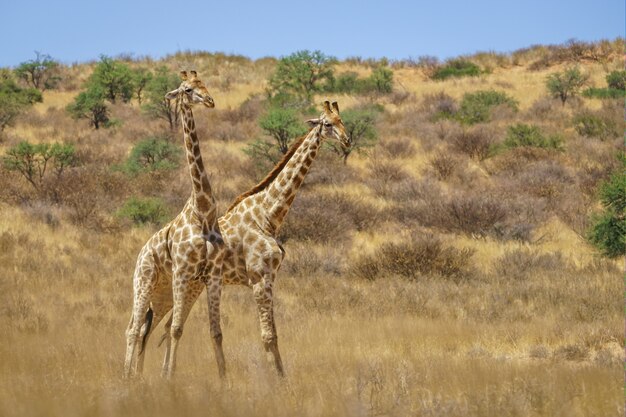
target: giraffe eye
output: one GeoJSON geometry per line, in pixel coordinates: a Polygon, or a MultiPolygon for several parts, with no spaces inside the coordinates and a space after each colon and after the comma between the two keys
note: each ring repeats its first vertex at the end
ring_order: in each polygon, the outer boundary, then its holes
{"type": "Polygon", "coordinates": [[[186,88],[185,87],[185,92],[190,93],[192,90],[192,88],[188,88],[190,87],[186,88]]]}

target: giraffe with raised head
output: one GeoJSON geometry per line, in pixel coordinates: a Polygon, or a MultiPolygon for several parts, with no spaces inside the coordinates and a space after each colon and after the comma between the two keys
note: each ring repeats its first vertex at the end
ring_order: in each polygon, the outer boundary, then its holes
{"type": "Polygon", "coordinates": [[[324,101],[324,109],[319,118],[307,120],[311,128],[306,135],[295,141],[283,158],[263,180],[251,189],[238,197],[223,216],[218,221],[227,250],[223,265],[224,284],[238,284],[248,286],[252,288],[260,322],[262,340],[269,360],[273,361],[279,376],[284,374],[283,366],[278,346],[273,307],[273,284],[284,257],[285,252],[277,239],[279,229],[313,161],[318,153],[323,139],[333,139],[339,141],[341,145],[348,148],[351,144],[340,116],[337,102],[324,101]]]}
{"type": "Polygon", "coordinates": [[[152,331],[167,313],[174,310],[166,325],[167,339],[165,358],[163,364],[163,376],[170,378],[175,372],[177,347],[183,331],[183,326],[195,301],[206,285],[207,293],[210,328],[220,376],[225,372],[220,323],[221,269],[225,249],[218,225],[216,204],[207,173],[204,168],[192,110],[192,105],[201,104],[209,108],[215,107],[213,99],[195,71],[187,72],[181,71],[182,82],[178,88],[166,94],[165,99],[180,101],[186,155],[192,186],[191,196],[178,216],[151,237],[139,253],[133,280],[134,294],[132,315],[126,332],[127,342],[124,371],[126,377],[130,376],[134,368],[135,374],[142,371],[146,344],[152,331]]]}

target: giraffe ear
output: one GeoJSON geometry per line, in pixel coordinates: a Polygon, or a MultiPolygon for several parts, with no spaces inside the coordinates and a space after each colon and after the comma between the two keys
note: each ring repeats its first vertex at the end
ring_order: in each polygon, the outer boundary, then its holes
{"type": "Polygon", "coordinates": [[[330,102],[327,100],[325,100],[323,105],[324,107],[324,111],[328,114],[332,113],[332,111],[330,107],[330,102]]]}
{"type": "Polygon", "coordinates": [[[333,101],[332,103],[332,107],[334,111],[338,116],[340,114],[339,109],[337,101],[333,101]]]}
{"type": "Polygon", "coordinates": [[[179,93],[179,89],[176,89],[169,92],[165,95],[165,97],[167,100],[171,100],[177,98],[177,97],[179,93]]]}
{"type": "Polygon", "coordinates": [[[316,119],[310,119],[305,122],[311,127],[314,127],[320,124],[321,120],[318,118],[314,118],[316,119]]]}
{"type": "Polygon", "coordinates": [[[190,71],[191,77],[192,80],[197,78],[197,72],[195,70],[191,70],[193,71],[190,71]]]}
{"type": "Polygon", "coordinates": [[[186,81],[188,78],[187,71],[180,71],[180,76],[181,80],[186,81]]]}

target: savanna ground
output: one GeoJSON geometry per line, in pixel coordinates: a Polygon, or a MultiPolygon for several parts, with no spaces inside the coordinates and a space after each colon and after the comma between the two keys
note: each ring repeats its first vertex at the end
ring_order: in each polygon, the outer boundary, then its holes
{"type": "MultiPolygon", "coordinates": [[[[167,382],[159,377],[163,350],[150,341],[142,380],[121,380],[126,328],[132,301],[132,274],[138,251],[158,225],[136,227],[116,215],[123,202],[133,196],[159,197],[173,216],[189,195],[187,167],[130,175],[118,169],[136,142],[151,135],[171,135],[173,143],[182,144],[180,127],[170,134],[165,122],[148,118],[134,101],[112,105],[113,127],[94,130],[83,120],[72,120],[65,110],[93,68],[92,63],[63,67],[63,82],[2,133],[0,155],[20,141],[74,143],[81,161],[54,187],[54,198],[34,189],[19,174],[5,169],[0,180],[0,334],[0,415],[7,416],[314,415],[579,416],[620,416],[624,414],[623,373],[624,317],[621,263],[603,258],[585,239],[593,213],[600,209],[596,189],[620,166],[616,154],[623,145],[621,134],[601,138],[584,136],[574,128],[573,117],[585,112],[623,123],[623,100],[573,99],[564,105],[547,97],[545,78],[572,62],[550,62],[540,47],[508,55],[479,54],[469,58],[492,71],[481,76],[432,81],[423,65],[393,64],[394,90],[391,94],[335,95],[343,109],[371,103],[385,107],[376,124],[379,141],[365,153],[351,155],[346,166],[330,151],[319,156],[293,206],[282,233],[287,255],[276,285],[276,321],[287,378],[279,379],[264,358],[252,295],[247,288],[226,287],[222,302],[224,341],[228,377],[220,382],[212,352],[204,296],[198,301],[184,329],[175,381],[167,382]],[[494,108],[489,121],[469,128],[451,120],[432,117],[437,109],[457,106],[464,93],[495,89],[517,100],[519,109],[494,108]],[[481,154],[472,149],[503,143],[509,125],[528,122],[562,138],[562,149],[516,148],[481,154]]],[[[261,176],[258,165],[242,152],[245,145],[262,136],[257,120],[263,111],[262,93],[276,62],[202,53],[179,53],[160,62],[129,60],[131,66],[195,67],[208,84],[218,107],[195,112],[203,155],[222,210],[261,176]]],[[[620,53],[605,62],[580,59],[578,65],[598,87],[608,72],[623,66],[620,53]]],[[[350,60],[338,63],[335,72],[371,73],[373,62],[350,60]]]]}

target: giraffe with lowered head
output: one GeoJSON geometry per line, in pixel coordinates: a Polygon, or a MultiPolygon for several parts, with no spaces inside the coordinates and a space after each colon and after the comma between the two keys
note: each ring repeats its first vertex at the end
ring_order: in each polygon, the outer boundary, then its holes
{"type": "Polygon", "coordinates": [[[192,105],[201,104],[209,108],[215,107],[213,99],[195,71],[187,72],[181,71],[182,82],[178,88],[166,94],[165,98],[179,100],[182,116],[185,150],[192,183],[192,193],[180,214],[151,237],[141,250],[138,257],[133,281],[134,293],[133,310],[126,334],[127,340],[124,375],[130,376],[135,362],[135,373],[142,372],[146,344],[152,331],[168,312],[174,310],[166,326],[167,342],[162,374],[170,379],[175,372],[177,347],[183,331],[183,326],[193,304],[206,285],[207,293],[210,328],[219,371],[222,376],[225,371],[220,323],[221,269],[225,249],[217,221],[216,203],[207,174],[204,168],[192,110],[192,105]]]}
{"type": "Polygon", "coordinates": [[[339,108],[336,102],[324,101],[324,109],[319,118],[308,120],[311,129],[306,135],[295,141],[283,158],[263,180],[251,189],[238,197],[223,216],[218,221],[227,250],[223,265],[224,284],[238,284],[248,286],[252,288],[260,322],[262,339],[269,361],[273,360],[279,376],[284,374],[283,366],[278,347],[273,308],[273,284],[284,257],[285,252],[276,238],[280,227],[312,163],[319,151],[322,141],[329,138],[339,141],[341,145],[348,148],[351,144],[339,114],[339,108]]]}

